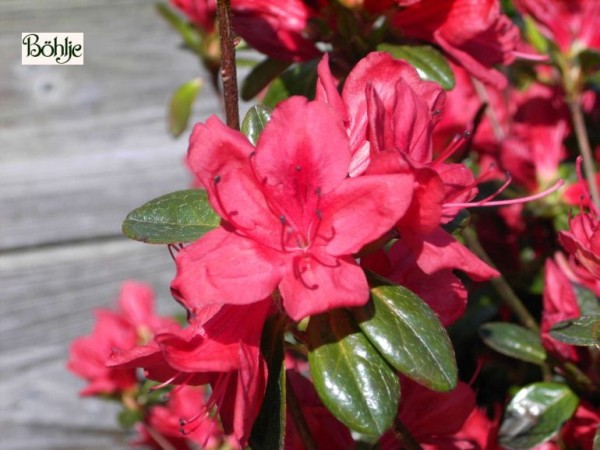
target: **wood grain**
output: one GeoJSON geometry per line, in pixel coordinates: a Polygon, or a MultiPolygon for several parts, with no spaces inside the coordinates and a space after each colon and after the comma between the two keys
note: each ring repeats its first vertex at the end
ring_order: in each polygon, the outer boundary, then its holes
{"type": "MultiPolygon", "coordinates": [[[[115,423],[116,405],[93,399],[80,399],[77,394],[84,384],[65,370],[69,344],[74,337],[91,332],[94,308],[113,306],[122,281],[132,278],[150,282],[156,289],[162,314],[180,309],[170,297],[168,288],[174,266],[165,248],[132,242],[120,237],[120,225],[127,212],[154,197],[189,186],[190,178],[182,163],[187,147],[186,139],[174,140],[166,133],[165,111],[169,96],[178,85],[202,74],[193,56],[179,48],[179,38],[154,11],[154,2],[146,0],[0,0],[0,206],[0,416],[0,450],[89,450],[126,449],[128,438],[115,423]],[[21,32],[83,32],[85,36],[85,66],[21,66],[20,45],[21,32]]],[[[198,122],[219,109],[219,101],[209,89],[203,91],[193,115],[198,122]]]]}

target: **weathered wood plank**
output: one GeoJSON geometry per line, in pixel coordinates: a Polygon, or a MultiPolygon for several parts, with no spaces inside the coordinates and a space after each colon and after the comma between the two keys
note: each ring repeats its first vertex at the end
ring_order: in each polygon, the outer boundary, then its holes
{"type": "Polygon", "coordinates": [[[164,246],[151,246],[121,239],[112,241],[20,252],[0,257],[0,283],[1,288],[0,315],[0,403],[0,446],[3,450],[14,449],[116,449],[127,448],[126,441],[115,420],[117,410],[113,404],[92,399],[79,399],[77,394],[84,384],[65,369],[69,344],[73,338],[91,332],[94,308],[114,306],[121,282],[131,278],[151,282],[157,293],[157,307],[164,314],[183,311],[170,297],[168,286],[174,271],[174,265],[164,246]]]}
{"type": "MultiPolygon", "coordinates": [[[[186,187],[190,180],[181,161],[187,146],[186,139],[174,140],[166,133],[165,115],[168,99],[177,85],[202,73],[194,56],[178,48],[180,39],[154,11],[154,2],[139,0],[98,2],[89,0],[22,1],[2,0],[0,17],[0,96],[2,103],[0,114],[0,250],[119,234],[121,220],[128,211],[155,196],[186,187]],[[81,31],[85,33],[85,66],[22,66],[20,60],[20,33],[26,31],[81,31]]],[[[218,109],[217,97],[206,87],[194,116],[199,121],[218,109]]]]}

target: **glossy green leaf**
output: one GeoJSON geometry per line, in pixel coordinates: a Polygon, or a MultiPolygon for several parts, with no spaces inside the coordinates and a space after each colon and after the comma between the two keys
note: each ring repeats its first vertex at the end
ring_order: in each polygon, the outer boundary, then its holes
{"type": "Polygon", "coordinates": [[[201,53],[201,46],[202,38],[197,29],[197,28],[188,22],[172,10],[170,7],[163,3],[160,3],[156,5],[157,12],[177,31],[178,31],[185,43],[188,47],[198,53],[201,53]]]}
{"type": "Polygon", "coordinates": [[[253,450],[278,450],[283,448],[284,444],[286,416],[286,377],[284,361],[284,327],[279,315],[267,319],[261,340],[261,352],[267,362],[268,368],[268,378],[266,390],[261,408],[253,426],[249,442],[253,450]]]}
{"type": "Polygon", "coordinates": [[[316,60],[293,65],[272,82],[263,100],[263,104],[273,108],[282,101],[294,95],[301,95],[310,99],[314,99],[316,88],[317,72],[316,72],[318,61],[316,60]]]}
{"type": "Polygon", "coordinates": [[[214,211],[210,205],[205,191],[201,190],[183,190],[164,195],[146,203],[128,214],[122,226],[123,233],[131,239],[153,244],[170,244],[194,241],[207,232],[219,226],[220,218],[214,211]]]}
{"type": "Polygon", "coordinates": [[[500,353],[520,360],[537,364],[543,364],[546,358],[546,353],[538,334],[521,326],[515,324],[503,322],[492,322],[484,325],[479,328],[479,334],[482,340],[490,347],[500,353]]]}
{"type": "Polygon", "coordinates": [[[428,45],[395,45],[383,43],[377,46],[377,50],[386,52],[390,54],[395,58],[404,60],[411,64],[417,71],[422,79],[432,81],[441,85],[444,89],[449,90],[453,88],[455,84],[455,80],[454,75],[448,63],[443,55],[433,47],[428,45]]]}
{"type": "Polygon", "coordinates": [[[502,445],[514,449],[530,449],[549,440],[558,433],[563,424],[572,416],[576,409],[579,401],[578,397],[564,384],[552,382],[538,382],[520,389],[507,406],[503,421],[499,433],[499,441],[502,445]]]}
{"type": "Polygon", "coordinates": [[[571,345],[582,346],[600,346],[600,315],[590,315],[586,316],[582,316],[576,319],[571,319],[559,322],[551,327],[550,334],[553,338],[571,345]]]}
{"type": "Polygon", "coordinates": [[[272,81],[291,65],[291,61],[283,61],[267,58],[255,66],[245,79],[242,85],[241,92],[241,98],[246,101],[250,100],[253,98],[272,81]]]}
{"type": "Polygon", "coordinates": [[[391,427],[396,416],[400,394],[399,378],[361,331],[348,311],[342,310],[335,310],[328,313],[311,317],[307,330],[309,345],[309,359],[310,369],[316,391],[327,408],[343,423],[353,430],[363,434],[380,436],[391,427]]]}
{"type": "Polygon", "coordinates": [[[457,382],[457,368],[452,345],[445,329],[434,312],[414,293],[402,286],[380,286],[372,289],[370,302],[363,307],[354,309],[353,313],[362,331],[390,365],[411,379],[431,389],[439,391],[448,391],[453,389],[457,382]]]}
{"type": "Polygon", "coordinates": [[[168,125],[169,131],[173,136],[178,137],[187,127],[191,113],[193,103],[201,89],[203,84],[201,78],[195,78],[181,85],[174,93],[170,100],[168,114],[168,125]]]}
{"type": "Polygon", "coordinates": [[[255,146],[261,133],[267,123],[270,119],[272,111],[268,106],[262,105],[255,105],[249,109],[244,118],[241,126],[241,130],[248,138],[253,145],[255,146]]]}

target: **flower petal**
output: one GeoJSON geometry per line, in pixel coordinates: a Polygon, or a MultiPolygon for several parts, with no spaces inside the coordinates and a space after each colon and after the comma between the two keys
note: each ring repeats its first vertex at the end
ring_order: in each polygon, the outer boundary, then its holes
{"type": "Polygon", "coordinates": [[[326,265],[309,256],[304,257],[298,256],[302,259],[294,259],[289,261],[290,266],[279,287],[283,298],[284,307],[288,315],[294,320],[299,321],[308,316],[341,307],[350,307],[363,305],[368,301],[369,289],[364,273],[351,257],[342,257],[333,259],[332,265],[327,260],[326,265]]]}
{"type": "Polygon", "coordinates": [[[410,173],[403,174],[363,176],[347,179],[327,200],[322,209],[323,213],[323,222],[320,228],[319,235],[326,240],[331,239],[326,245],[326,251],[331,255],[347,255],[357,252],[364,245],[378,238],[391,228],[406,211],[412,199],[413,187],[413,178],[410,173]]]}
{"type": "Polygon", "coordinates": [[[279,253],[246,238],[227,231],[221,227],[208,233],[199,240],[179,252],[176,259],[177,273],[171,285],[172,293],[193,315],[205,306],[216,303],[243,304],[253,303],[263,299],[271,294],[281,279],[281,257],[279,253]]]}

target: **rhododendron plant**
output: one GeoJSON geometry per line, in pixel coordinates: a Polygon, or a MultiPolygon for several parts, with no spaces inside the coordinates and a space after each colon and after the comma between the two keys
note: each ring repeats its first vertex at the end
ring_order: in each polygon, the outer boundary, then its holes
{"type": "MultiPolygon", "coordinates": [[[[138,444],[165,449],[461,449],[593,449],[599,445],[598,414],[600,383],[597,348],[600,342],[600,200],[593,148],[600,149],[600,135],[591,131],[599,118],[600,59],[589,14],[599,8],[596,0],[564,1],[431,0],[335,1],[173,0],[182,17],[163,4],[160,9],[208,69],[214,85],[223,92],[226,123],[214,114],[193,126],[186,161],[193,178],[192,188],[163,195],[128,213],[122,228],[129,238],[168,247],[176,270],[170,292],[187,316],[178,322],[155,316],[147,287],[129,283],[123,290],[118,311],[99,311],[93,333],[72,343],[69,369],[89,383],[81,395],[109,396],[123,403],[122,423],[139,429],[138,444]],[[243,98],[260,102],[249,108],[239,128],[234,46],[266,55],[251,68],[240,89],[243,98]],[[565,181],[572,187],[558,193],[565,181]]],[[[180,134],[185,128],[197,89],[179,90],[170,112],[180,134]]]]}

